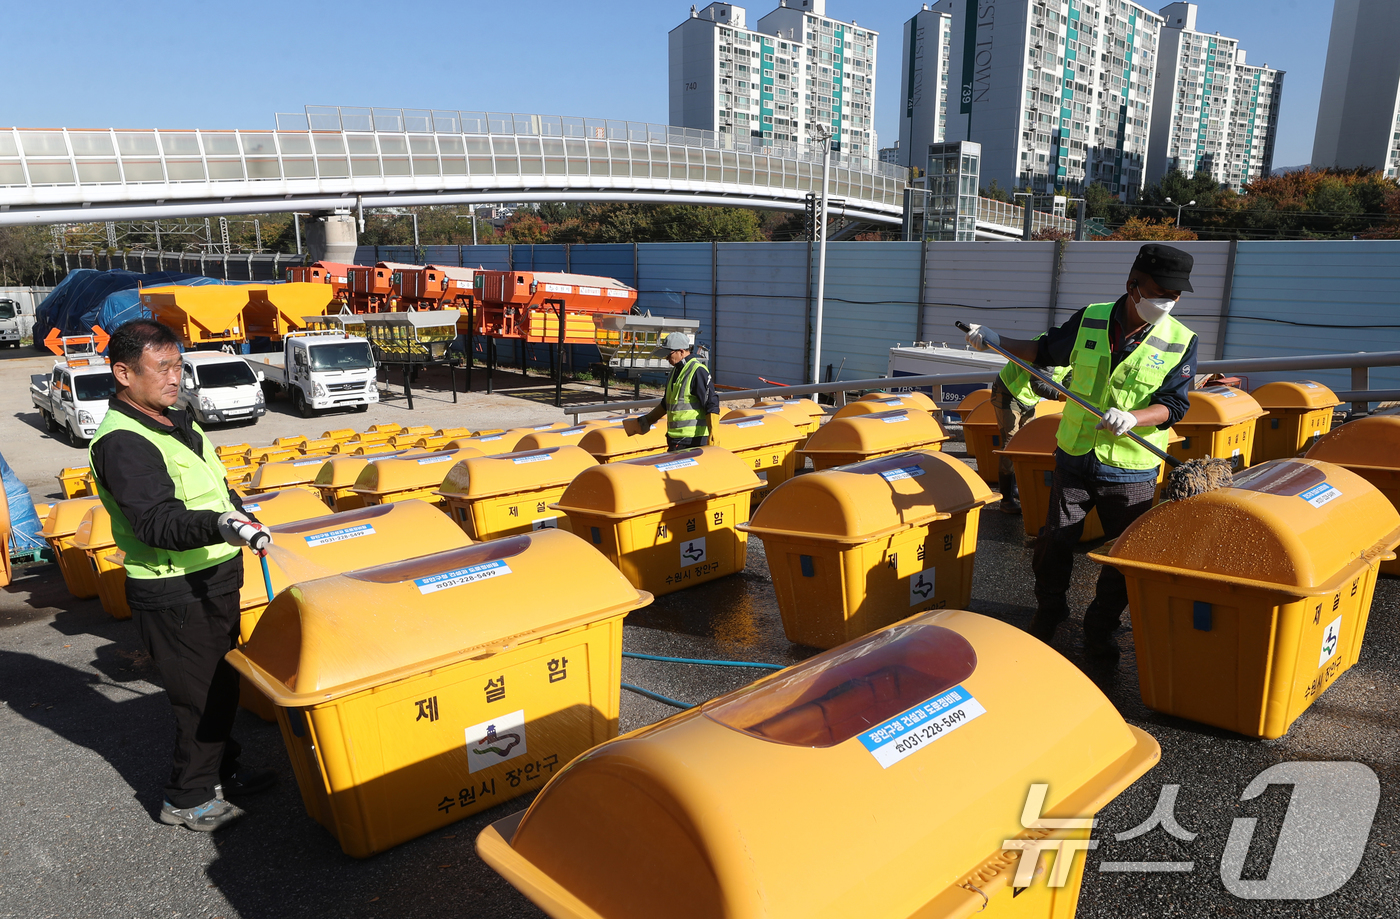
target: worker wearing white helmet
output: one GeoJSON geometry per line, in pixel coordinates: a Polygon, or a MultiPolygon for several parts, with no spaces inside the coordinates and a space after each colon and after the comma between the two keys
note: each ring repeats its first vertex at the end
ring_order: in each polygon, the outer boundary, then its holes
{"type": "Polygon", "coordinates": [[[719,400],[708,370],[700,360],[692,355],[693,341],[683,332],[668,333],[653,351],[653,356],[666,358],[672,369],[661,404],[639,419],[630,419],[624,424],[629,434],[645,433],[665,415],[667,425],[667,447],[673,451],[708,445],[710,436],[710,415],[719,413],[719,400]]]}

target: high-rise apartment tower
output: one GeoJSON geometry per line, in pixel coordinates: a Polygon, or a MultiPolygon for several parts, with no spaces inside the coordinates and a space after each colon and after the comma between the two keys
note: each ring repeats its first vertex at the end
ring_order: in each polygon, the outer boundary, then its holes
{"type": "Polygon", "coordinates": [[[1313,166],[1372,167],[1393,178],[1400,177],[1400,3],[1395,0],[1335,0],[1312,157],[1313,166]]]}
{"type": "Polygon", "coordinates": [[[901,107],[898,164],[924,168],[929,145],[943,142],[947,122],[952,18],[949,13],[937,11],[924,4],[923,9],[905,23],[903,33],[903,65],[901,69],[901,107]]]}

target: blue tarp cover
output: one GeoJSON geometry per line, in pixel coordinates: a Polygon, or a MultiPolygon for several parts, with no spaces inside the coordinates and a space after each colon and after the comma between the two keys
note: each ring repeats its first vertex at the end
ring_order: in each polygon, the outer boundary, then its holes
{"type": "Polygon", "coordinates": [[[101,271],[90,269],[78,269],[70,272],[36,309],[33,337],[35,349],[44,350],[43,340],[54,327],[58,328],[61,335],[87,335],[94,324],[110,333],[124,323],[136,318],[149,317],[150,313],[140,305],[138,288],[166,285],[202,285],[223,283],[217,279],[177,272],[134,273],[122,270],[101,271]]]}
{"type": "Polygon", "coordinates": [[[10,548],[12,556],[28,550],[43,548],[46,542],[40,534],[41,526],[29,491],[1,454],[0,456],[0,478],[3,482],[5,497],[8,504],[11,527],[10,548]]]}

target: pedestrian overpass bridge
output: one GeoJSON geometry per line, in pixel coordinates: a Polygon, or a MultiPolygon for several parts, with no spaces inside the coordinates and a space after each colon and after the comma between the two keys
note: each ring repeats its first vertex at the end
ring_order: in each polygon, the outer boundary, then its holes
{"type": "MultiPolygon", "coordinates": [[[[302,113],[277,115],[275,130],[0,129],[0,225],[110,222],[292,211],[339,217],[353,242],[353,225],[343,216],[372,208],[511,202],[633,202],[718,205],[801,211],[821,187],[822,157],[817,148],[794,145],[748,145],[708,131],[636,122],[540,115],[310,106],[302,113]]],[[[893,164],[832,154],[830,192],[834,211],[857,223],[901,224],[908,171],[893,164]]],[[[1006,227],[978,219],[983,236],[1017,237],[1022,229],[1008,217],[1006,227]]]]}

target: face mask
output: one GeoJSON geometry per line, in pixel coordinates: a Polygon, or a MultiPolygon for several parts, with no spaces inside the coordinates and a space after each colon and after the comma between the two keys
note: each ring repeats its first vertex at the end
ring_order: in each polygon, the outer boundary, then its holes
{"type": "Polygon", "coordinates": [[[1147,324],[1155,324],[1169,314],[1177,301],[1169,298],[1145,298],[1139,292],[1139,298],[1135,305],[1139,315],[1147,324]]]}

